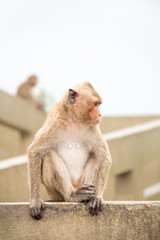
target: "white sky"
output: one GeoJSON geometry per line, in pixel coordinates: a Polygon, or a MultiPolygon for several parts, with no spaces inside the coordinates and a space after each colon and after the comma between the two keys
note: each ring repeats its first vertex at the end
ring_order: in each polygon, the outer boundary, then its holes
{"type": "Polygon", "coordinates": [[[103,115],[127,115],[160,114],[160,1],[156,0],[128,0],[124,1],[114,0],[37,0],[0,0],[0,89],[4,90],[14,95],[18,85],[30,75],[35,73],[39,78],[39,85],[36,92],[43,88],[55,97],[58,102],[66,90],[79,83],[86,81],[90,81],[103,99],[103,104],[101,110],[103,115]]]}

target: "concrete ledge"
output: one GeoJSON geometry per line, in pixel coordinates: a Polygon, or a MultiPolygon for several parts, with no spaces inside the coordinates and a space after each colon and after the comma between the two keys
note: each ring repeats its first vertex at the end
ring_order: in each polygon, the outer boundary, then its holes
{"type": "Polygon", "coordinates": [[[28,240],[32,239],[37,240],[48,240],[52,239],[57,240],[111,240],[160,240],[160,201],[153,201],[151,202],[105,202],[103,211],[101,212],[99,216],[91,216],[88,212],[88,206],[80,203],[46,203],[46,209],[43,214],[43,218],[39,221],[32,219],[29,214],[28,203],[8,203],[0,204],[0,240],[28,240]]]}

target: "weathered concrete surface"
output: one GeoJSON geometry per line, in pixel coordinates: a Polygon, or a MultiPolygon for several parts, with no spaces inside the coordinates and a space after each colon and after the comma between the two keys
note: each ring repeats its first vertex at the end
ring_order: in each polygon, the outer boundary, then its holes
{"type": "Polygon", "coordinates": [[[102,211],[99,216],[91,216],[88,212],[88,206],[80,203],[46,203],[46,209],[43,213],[43,218],[38,221],[31,218],[29,214],[28,203],[12,203],[0,204],[0,240],[7,240],[48,240],[52,239],[57,240],[100,240],[160,240],[160,202],[157,201],[153,202],[106,202],[102,211]]]}

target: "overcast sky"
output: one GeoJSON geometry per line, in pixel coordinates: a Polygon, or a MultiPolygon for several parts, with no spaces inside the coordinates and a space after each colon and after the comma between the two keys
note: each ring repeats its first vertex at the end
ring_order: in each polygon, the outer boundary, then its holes
{"type": "Polygon", "coordinates": [[[156,0],[128,0],[124,1],[114,0],[44,0],[0,0],[0,89],[10,93],[15,94],[18,85],[27,78],[30,74],[36,74],[40,80],[36,92],[44,89],[54,96],[57,102],[66,90],[79,83],[86,81],[90,81],[103,99],[103,104],[101,110],[103,115],[127,115],[160,114],[160,1],[156,0]]]}

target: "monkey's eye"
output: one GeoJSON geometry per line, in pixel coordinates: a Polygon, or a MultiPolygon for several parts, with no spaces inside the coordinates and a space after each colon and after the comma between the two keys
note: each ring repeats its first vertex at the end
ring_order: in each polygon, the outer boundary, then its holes
{"type": "Polygon", "coordinates": [[[98,102],[94,102],[94,106],[99,106],[101,104],[98,102]]]}

